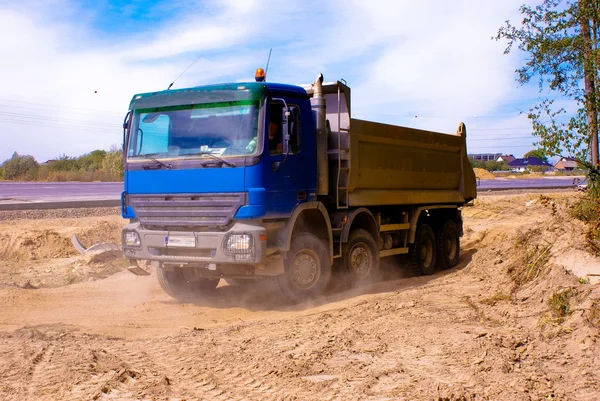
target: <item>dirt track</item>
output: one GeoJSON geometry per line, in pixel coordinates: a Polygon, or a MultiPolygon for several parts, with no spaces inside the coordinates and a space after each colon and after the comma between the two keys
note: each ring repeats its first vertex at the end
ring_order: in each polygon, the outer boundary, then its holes
{"type": "Polygon", "coordinates": [[[410,277],[396,266],[386,266],[386,280],[367,288],[332,293],[314,303],[285,309],[271,303],[267,295],[251,288],[222,286],[213,300],[199,299],[193,303],[177,303],[162,292],[153,276],[142,279],[122,270],[122,261],[117,258],[95,260],[75,255],[68,240],[71,233],[79,233],[84,241],[118,240],[121,221],[119,216],[0,221],[0,304],[0,399],[31,400],[131,399],[206,400],[332,399],[347,400],[600,400],[600,284],[587,284],[582,268],[599,262],[587,254],[584,243],[586,228],[567,214],[568,205],[577,193],[546,196],[534,195],[486,195],[464,211],[466,224],[461,263],[457,268],[428,277],[410,277]],[[548,301],[555,295],[569,292],[569,313],[564,319],[552,314],[548,301]],[[523,266],[540,268],[525,281],[523,266]],[[523,262],[529,254],[536,255],[533,262],[523,262]]]}

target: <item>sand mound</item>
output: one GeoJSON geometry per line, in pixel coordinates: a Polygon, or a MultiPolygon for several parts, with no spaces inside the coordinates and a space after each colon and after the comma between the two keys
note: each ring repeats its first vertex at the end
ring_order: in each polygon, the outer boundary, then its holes
{"type": "Polygon", "coordinates": [[[98,243],[107,242],[113,242],[119,246],[121,243],[121,232],[123,223],[119,222],[119,223],[108,221],[101,221],[91,227],[81,232],[76,233],[78,238],[82,244],[89,248],[91,246],[98,243]]]}
{"type": "Polygon", "coordinates": [[[28,233],[20,233],[0,234],[0,260],[7,261],[18,261],[68,257],[76,254],[69,238],[64,236],[53,230],[47,229],[28,233]]]}
{"type": "Polygon", "coordinates": [[[6,285],[29,289],[64,286],[78,282],[102,279],[122,270],[126,265],[125,260],[120,250],[98,254],[80,255],[71,242],[71,235],[77,234],[85,248],[101,242],[113,242],[120,246],[121,222],[118,218],[94,218],[83,220],[28,220],[16,226],[8,224],[0,231],[0,260],[6,268],[0,271],[0,285],[6,285]]]}
{"type": "Polygon", "coordinates": [[[474,171],[477,178],[484,179],[494,179],[495,177],[493,174],[488,171],[484,169],[478,168],[474,168],[474,171]]]}
{"type": "MultiPolygon", "coordinates": [[[[22,261],[72,257],[78,255],[70,239],[70,230],[65,230],[45,228],[46,229],[18,230],[8,233],[0,233],[0,261],[22,261]]],[[[100,221],[85,229],[80,228],[74,229],[83,244],[87,247],[100,242],[114,242],[120,245],[121,225],[107,221],[100,221]]]]}
{"type": "MultiPolygon", "coordinates": [[[[587,227],[569,215],[570,205],[582,195],[574,192],[560,195],[483,195],[470,207],[464,207],[465,229],[460,263],[456,268],[429,276],[410,277],[375,284],[359,291],[346,291],[291,308],[275,307],[267,294],[240,286],[220,286],[211,297],[184,304],[169,300],[154,280],[141,279],[125,272],[101,282],[84,283],[63,289],[35,290],[36,281],[17,289],[3,287],[0,276],[0,298],[4,303],[0,340],[4,351],[0,365],[0,399],[47,399],[49,394],[60,394],[60,399],[273,399],[294,398],[311,400],[332,399],[355,400],[372,399],[449,400],[598,400],[600,373],[597,368],[600,351],[600,285],[572,272],[575,264],[589,263],[572,253],[584,253],[587,227]]],[[[108,265],[79,257],[17,263],[30,278],[29,266],[36,271],[52,270],[47,277],[72,282],[91,279],[90,272],[108,265]]],[[[96,224],[85,219],[79,227],[81,233],[96,224]]],[[[48,227],[63,235],[64,227],[55,221],[48,227]]],[[[6,263],[6,276],[15,281],[10,261],[6,263]]]]}
{"type": "Polygon", "coordinates": [[[473,262],[465,270],[483,278],[491,283],[486,295],[481,295],[480,304],[488,305],[486,314],[500,321],[516,317],[522,307],[526,309],[531,318],[521,320],[521,325],[528,325],[532,331],[540,327],[543,333],[560,333],[574,329],[579,319],[597,320],[595,307],[600,290],[600,285],[589,285],[590,278],[580,264],[585,259],[588,265],[600,262],[586,252],[585,238],[587,229],[583,223],[570,217],[569,210],[575,199],[571,196],[526,195],[517,197],[490,199],[479,199],[475,208],[466,210],[466,219],[470,222],[464,244],[464,248],[477,247],[478,251],[473,257],[473,262]],[[551,308],[562,304],[562,315],[551,308]],[[504,307],[492,308],[503,302],[507,303],[504,307]],[[583,311],[583,314],[572,313],[568,311],[583,311]],[[571,317],[578,318],[571,323],[571,317]],[[509,202],[514,206],[510,209],[509,202]]]}

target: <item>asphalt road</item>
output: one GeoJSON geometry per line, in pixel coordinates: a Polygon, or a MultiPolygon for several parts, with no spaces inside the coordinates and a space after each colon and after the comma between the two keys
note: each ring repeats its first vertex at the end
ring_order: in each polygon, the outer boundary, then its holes
{"type": "MultiPolygon", "coordinates": [[[[0,182],[0,203],[33,202],[83,201],[118,200],[123,189],[123,182],[94,182],[90,183],[76,182],[58,182],[54,183],[40,182],[0,182]]],[[[481,180],[478,187],[478,191],[503,189],[568,187],[573,186],[573,177],[547,177],[545,178],[511,179],[500,178],[489,180],[481,180]]],[[[583,181],[583,177],[578,177],[583,181]]]]}
{"type": "Polygon", "coordinates": [[[89,183],[75,182],[0,182],[0,202],[38,202],[68,200],[108,200],[119,199],[123,188],[123,183],[119,182],[93,182],[89,183]]]}
{"type": "Polygon", "coordinates": [[[486,180],[481,179],[477,190],[497,189],[508,189],[531,188],[547,188],[560,187],[565,188],[574,186],[573,182],[575,178],[578,178],[583,184],[585,177],[581,176],[582,177],[554,177],[532,178],[511,179],[503,178],[499,178],[486,180]]]}

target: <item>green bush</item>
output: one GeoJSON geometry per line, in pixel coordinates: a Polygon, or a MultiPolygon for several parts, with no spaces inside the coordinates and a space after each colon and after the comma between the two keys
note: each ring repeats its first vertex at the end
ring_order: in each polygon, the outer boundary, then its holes
{"type": "Polygon", "coordinates": [[[95,150],[78,158],[78,164],[80,169],[86,171],[92,171],[101,169],[103,161],[107,154],[106,150],[95,150]]]}
{"type": "Polygon", "coordinates": [[[106,155],[102,163],[102,169],[110,176],[116,179],[122,179],[124,172],[123,154],[121,150],[115,150],[113,149],[106,155]]]}
{"type": "Polygon", "coordinates": [[[85,182],[96,181],[121,181],[123,177],[124,166],[121,150],[114,145],[110,151],[96,150],[78,157],[72,157],[63,154],[58,158],[41,165],[30,155],[22,156],[15,152],[12,157],[0,165],[0,179],[11,180],[63,182],[68,181],[81,181],[85,182]]]}
{"type": "Polygon", "coordinates": [[[2,164],[3,176],[4,179],[9,180],[25,179],[34,180],[37,178],[35,175],[39,166],[37,162],[32,156],[28,155],[21,156],[16,152],[14,152],[11,158],[7,160],[2,164]]]}
{"type": "Polygon", "coordinates": [[[493,160],[484,163],[484,168],[489,171],[506,171],[509,169],[507,163],[503,161],[501,162],[493,160]]]}
{"type": "Polygon", "coordinates": [[[571,206],[570,211],[571,215],[575,218],[587,223],[593,223],[600,222],[600,204],[599,200],[589,196],[587,196],[582,199],[571,206]]]}
{"type": "Polygon", "coordinates": [[[75,171],[79,170],[80,164],[78,159],[74,157],[70,157],[63,154],[57,159],[49,163],[50,169],[56,171],[75,171]]]}

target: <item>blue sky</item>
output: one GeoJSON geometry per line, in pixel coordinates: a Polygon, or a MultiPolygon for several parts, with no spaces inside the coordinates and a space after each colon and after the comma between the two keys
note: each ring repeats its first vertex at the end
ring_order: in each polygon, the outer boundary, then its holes
{"type": "Polygon", "coordinates": [[[524,54],[503,55],[505,44],[490,40],[505,20],[518,21],[521,0],[394,1],[376,0],[285,0],[134,1],[0,0],[0,53],[2,57],[0,64],[0,163],[17,151],[42,161],[62,155],[77,156],[95,149],[107,149],[122,142],[121,124],[133,93],[164,89],[196,59],[200,60],[175,83],[175,88],[221,82],[252,80],[255,68],[265,65],[270,47],[273,51],[267,80],[308,85],[321,72],[329,82],[343,77],[352,89],[353,117],[357,118],[453,133],[461,120],[467,124],[469,153],[498,152],[519,156],[533,148],[530,124],[518,111],[526,111],[539,100],[537,86],[519,87],[513,71],[523,64],[524,54]]]}

